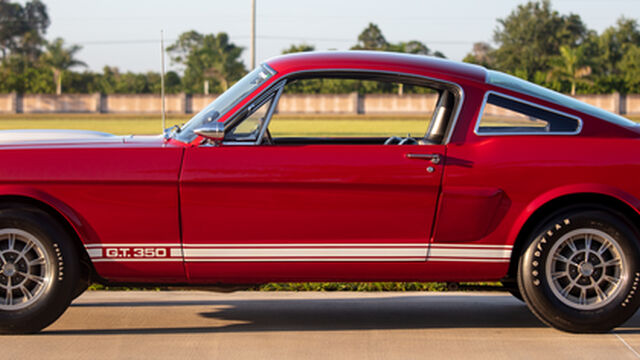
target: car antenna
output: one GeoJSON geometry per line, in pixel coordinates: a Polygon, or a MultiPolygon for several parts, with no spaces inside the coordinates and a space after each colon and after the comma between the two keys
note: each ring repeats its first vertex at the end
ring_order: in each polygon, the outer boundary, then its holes
{"type": "Polygon", "coordinates": [[[160,30],[161,36],[160,42],[161,44],[161,101],[162,123],[162,133],[166,129],[165,100],[165,86],[164,82],[165,72],[165,58],[164,43],[163,30],[160,30]]]}

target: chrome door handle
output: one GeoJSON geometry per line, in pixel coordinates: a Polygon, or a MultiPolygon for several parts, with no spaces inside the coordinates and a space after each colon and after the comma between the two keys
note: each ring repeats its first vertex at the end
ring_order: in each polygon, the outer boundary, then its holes
{"type": "Polygon", "coordinates": [[[436,164],[440,163],[441,159],[440,155],[438,154],[418,154],[410,153],[405,155],[409,159],[417,159],[430,160],[432,164],[436,164]]]}

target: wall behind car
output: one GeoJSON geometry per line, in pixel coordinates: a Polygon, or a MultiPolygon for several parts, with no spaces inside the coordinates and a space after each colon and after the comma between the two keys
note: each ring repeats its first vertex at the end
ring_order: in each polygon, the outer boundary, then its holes
{"type": "MultiPolygon", "coordinates": [[[[159,113],[161,109],[161,95],[147,94],[66,94],[60,95],[38,94],[11,94],[0,94],[0,113],[100,113],[145,114],[159,113]]],[[[387,94],[378,94],[364,95],[352,93],[350,94],[284,94],[280,100],[277,111],[283,114],[312,114],[316,113],[355,114],[411,114],[430,113],[434,110],[437,94],[407,94],[403,95],[387,94]]],[[[640,94],[615,94],[577,95],[577,99],[617,114],[636,115],[640,114],[640,94]]],[[[218,96],[216,95],[203,95],[171,94],[166,96],[165,104],[167,113],[180,114],[197,113],[218,96]]]]}

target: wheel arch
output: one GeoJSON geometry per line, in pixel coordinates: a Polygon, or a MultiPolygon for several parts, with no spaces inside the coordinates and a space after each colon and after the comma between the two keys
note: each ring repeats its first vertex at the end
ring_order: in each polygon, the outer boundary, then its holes
{"type": "Polygon", "coordinates": [[[633,228],[640,232],[640,200],[622,190],[604,185],[595,185],[587,184],[585,185],[557,189],[541,196],[529,204],[517,220],[511,231],[509,238],[513,246],[510,262],[506,279],[515,279],[519,259],[524,249],[528,237],[533,230],[550,215],[562,209],[581,204],[603,208],[617,212],[623,216],[633,228]]]}
{"type": "Polygon", "coordinates": [[[78,215],[68,206],[54,197],[40,191],[31,189],[20,188],[6,189],[8,188],[0,189],[0,207],[7,205],[22,205],[35,208],[41,210],[49,215],[60,224],[73,240],[74,245],[79,255],[79,259],[83,273],[82,276],[86,276],[86,280],[89,281],[93,279],[97,273],[84,246],[87,241],[87,236],[83,230],[86,226],[78,215]]]}

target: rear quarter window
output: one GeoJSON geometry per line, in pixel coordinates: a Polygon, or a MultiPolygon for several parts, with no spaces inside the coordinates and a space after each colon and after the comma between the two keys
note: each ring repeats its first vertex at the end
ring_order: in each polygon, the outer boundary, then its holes
{"type": "Polygon", "coordinates": [[[505,95],[489,92],[485,98],[481,113],[475,131],[478,135],[509,135],[577,134],[580,130],[582,122],[579,118],[505,95]]]}

